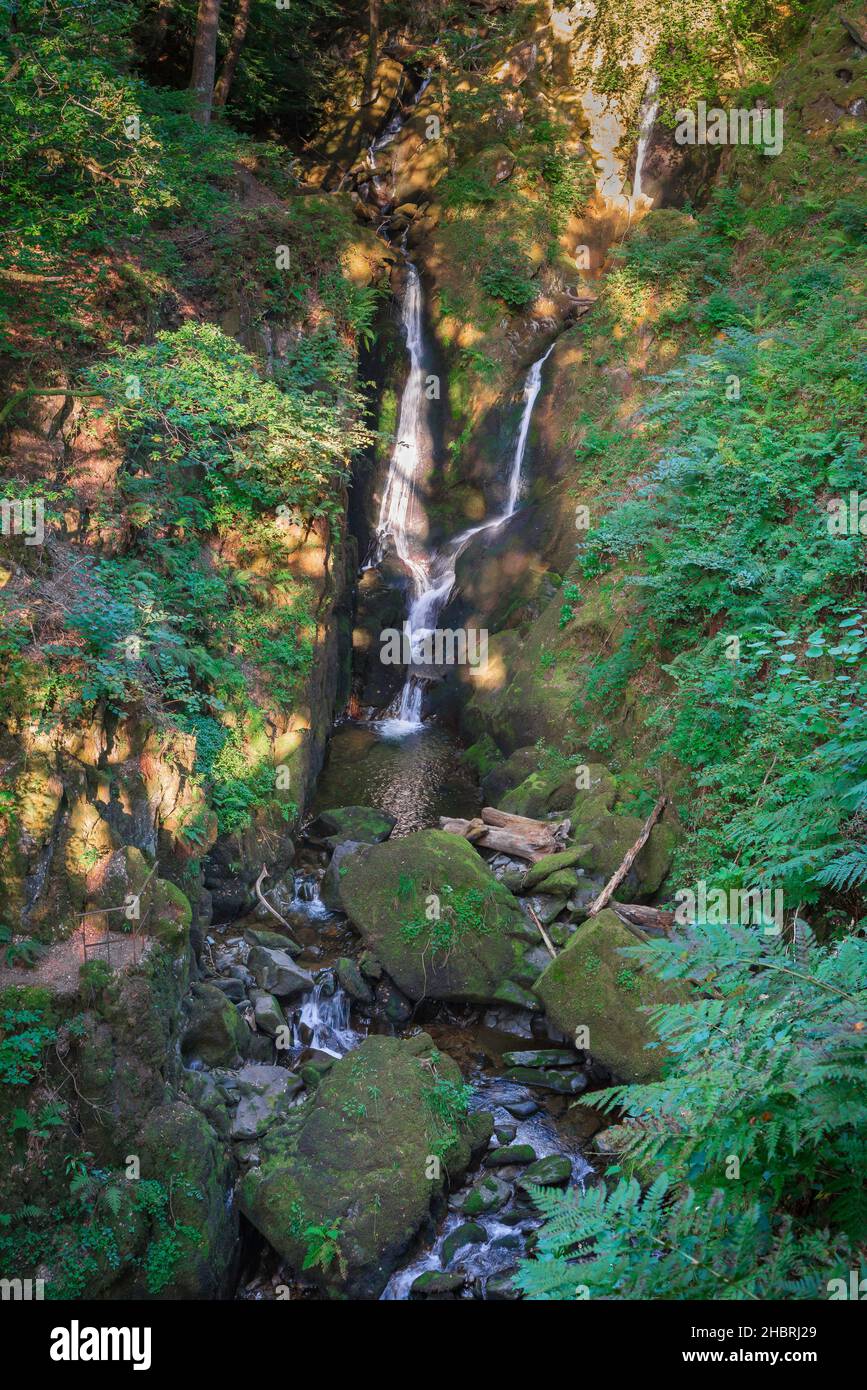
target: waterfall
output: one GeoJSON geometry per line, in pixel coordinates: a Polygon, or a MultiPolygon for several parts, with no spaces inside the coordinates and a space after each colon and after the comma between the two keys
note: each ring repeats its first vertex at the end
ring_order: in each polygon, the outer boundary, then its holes
{"type": "Polygon", "coordinates": [[[634,209],[639,199],[642,195],[641,178],[643,165],[659,107],[658,93],[659,79],[658,75],[654,70],[649,75],[639,114],[639,128],[633,184],[632,205],[634,209]]]}
{"type": "MultiPolygon", "coordinates": [[[[515,513],[519,500],[522,473],[533,412],[542,384],[542,367],[553,350],[554,343],[530,368],[524,384],[524,406],[508,473],[505,509],[498,515],[455,536],[439,554],[428,555],[413,548],[413,521],[417,500],[416,484],[422,455],[419,436],[423,428],[424,376],[422,365],[422,308],[421,287],[417,273],[412,266],[403,311],[411,368],[401,408],[398,435],[381,508],[377,537],[380,556],[387,536],[392,535],[397,553],[411,574],[412,594],[406,625],[414,657],[425,637],[436,629],[438,618],[453,591],[457,562],[466,545],[478,534],[498,528],[515,513]]],[[[410,668],[399,696],[390,709],[389,732],[401,733],[420,728],[424,683],[410,668]]]]}
{"type": "Polygon", "coordinates": [[[292,1015],[292,1049],[300,1051],[307,1047],[339,1058],[358,1045],[361,1036],[350,1028],[350,1002],[344,991],[336,984],[330,974],[325,974],[316,984],[292,1015]]]}

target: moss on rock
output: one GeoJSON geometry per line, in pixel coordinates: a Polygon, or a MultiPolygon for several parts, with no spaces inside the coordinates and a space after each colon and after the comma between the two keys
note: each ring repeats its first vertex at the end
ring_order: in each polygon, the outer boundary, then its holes
{"type": "Polygon", "coordinates": [[[660,1044],[648,1050],[657,1039],[644,1009],[682,997],[682,992],[662,984],[646,970],[624,959],[620,950],[636,941],[612,911],[607,909],[581,927],[565,949],[541,974],[534,989],[554,1026],[570,1038],[580,1026],[589,1029],[589,1051],[625,1081],[644,1081],[659,1074],[664,1055],[660,1044]]]}
{"type": "Polygon", "coordinates": [[[364,859],[353,856],[341,884],[341,895],[348,915],[382,965],[402,991],[413,1000],[424,998],[485,1002],[500,997],[499,992],[522,963],[527,927],[514,895],[493,877],[476,851],[464,838],[437,830],[426,830],[374,847],[364,859]]]}

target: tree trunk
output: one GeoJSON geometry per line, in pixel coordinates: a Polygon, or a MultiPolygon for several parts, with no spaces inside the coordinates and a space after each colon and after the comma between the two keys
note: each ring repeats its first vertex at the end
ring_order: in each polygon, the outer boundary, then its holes
{"type": "Polygon", "coordinates": [[[198,96],[197,118],[204,126],[209,123],[212,109],[219,17],[221,0],[199,0],[190,87],[198,96]]]}
{"type": "Polygon", "coordinates": [[[238,0],[230,42],[223,68],[214,91],[214,107],[223,109],[228,99],[237,63],[245,41],[250,16],[252,0],[238,0]]]}
{"type": "Polygon", "coordinates": [[[367,59],[362,96],[362,108],[372,101],[373,88],[378,62],[378,52],[380,29],[380,22],[381,0],[369,0],[369,35],[367,59]]]}

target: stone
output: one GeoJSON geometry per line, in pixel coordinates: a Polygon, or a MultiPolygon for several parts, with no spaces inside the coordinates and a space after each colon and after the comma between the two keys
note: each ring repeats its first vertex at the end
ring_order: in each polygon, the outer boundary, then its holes
{"type": "Polygon", "coordinates": [[[213,985],[196,981],[192,986],[187,1021],[181,1037],[181,1053],[187,1063],[196,1060],[210,1066],[230,1066],[246,1053],[249,1045],[249,1029],[235,1007],[222,991],[213,985]]]}
{"type": "Polygon", "coordinates": [[[395,818],[375,808],[364,806],[349,806],[321,811],[307,830],[309,838],[321,840],[334,850],[342,842],[348,841],[370,843],[379,843],[387,840],[396,824],[395,818]]]}
{"type": "Polygon", "coordinates": [[[221,990],[232,1003],[237,1004],[242,1003],[246,997],[246,991],[242,981],[234,978],[216,978],[208,982],[214,984],[217,988],[221,990]]]}
{"type": "Polygon", "coordinates": [[[258,1138],[288,1109],[291,1099],[302,1087],[302,1081],[300,1077],[284,1068],[275,1066],[248,1064],[237,1074],[241,1095],[231,1128],[230,1137],[234,1140],[249,1140],[258,1138]]]}
{"type": "MultiPolygon", "coordinates": [[[[578,844],[561,852],[545,855],[533,863],[525,872],[523,884],[525,893],[537,888],[539,892],[549,891],[542,886],[545,880],[561,871],[583,865],[591,852],[591,846],[587,844],[578,844]]],[[[576,885],[574,876],[570,876],[569,881],[572,888],[576,885]]]]}
{"type": "Polygon", "coordinates": [[[366,854],[370,847],[368,843],[351,840],[340,843],[335,849],[320,885],[320,897],[325,906],[332,911],[345,911],[341,891],[342,880],[348,870],[348,863],[353,856],[366,854]]]}
{"type": "Polygon", "coordinates": [[[485,1003],[501,1000],[536,1009],[539,1002],[509,977],[522,964],[528,928],[515,897],[494,878],[475,849],[463,837],[436,830],[424,830],[374,846],[363,860],[354,855],[341,885],[342,898],[351,921],[394,982],[410,1000],[431,999],[485,1003]]]}
{"type": "Polygon", "coordinates": [[[469,1217],[495,1212],[505,1205],[512,1193],[510,1185],[491,1173],[474,1184],[461,1203],[462,1213],[469,1217]]]}
{"type": "Polygon", "coordinates": [[[508,1068],[506,1074],[507,1078],[519,1083],[562,1094],[578,1095],[587,1089],[588,1081],[583,1071],[574,1070],[565,1072],[524,1067],[508,1068]]]}
{"type": "Polygon", "coordinates": [[[244,941],[251,946],[260,946],[266,949],[284,951],[293,957],[302,954],[304,948],[287,933],[283,933],[271,929],[247,927],[244,932],[244,941]]]}
{"type": "Polygon", "coordinates": [[[286,1026],[286,1018],[276,996],[266,991],[257,990],[251,994],[254,1010],[254,1016],[257,1028],[272,1037],[276,1037],[280,1029],[286,1026]]]}
{"type": "Polygon", "coordinates": [[[285,951],[258,946],[251,948],[247,962],[248,967],[261,988],[281,998],[291,998],[313,988],[314,981],[312,975],[294,962],[285,951]]]}
{"type": "Polygon", "coordinates": [[[447,1178],[458,1183],[471,1158],[468,1119],[458,1111],[448,1120],[434,1101],[437,1080],[460,1087],[461,1073],[452,1059],[435,1049],[429,1036],[422,1032],[407,1040],[378,1035],[367,1037],[360,1047],[334,1063],[313,1093],[265,1132],[260,1141],[260,1164],[241,1179],[241,1210],[294,1271],[300,1272],[309,1252],[308,1225],[338,1230],[330,1257],[305,1270],[304,1276],[328,1293],[351,1298],[377,1298],[397,1264],[429,1221],[432,1205],[442,1202],[447,1178]]]}
{"type": "Polygon", "coordinates": [[[655,1035],[644,1009],[689,998],[686,987],[661,983],[655,976],[621,954],[623,948],[636,945],[634,937],[611,910],[605,910],[579,928],[569,944],[540,976],[535,988],[551,1023],[563,1034],[574,1038],[577,1027],[589,1029],[588,1051],[626,1082],[646,1081],[659,1075],[665,1054],[661,1045],[655,1044],[655,1035]]]}
{"type": "Polygon", "coordinates": [[[538,1160],[527,1167],[517,1181],[517,1187],[529,1191],[530,1185],[545,1187],[566,1187],[572,1177],[572,1163],[568,1156],[554,1154],[538,1160]]]}
{"type": "Polygon", "coordinates": [[[450,1264],[455,1253],[469,1244],[477,1244],[484,1243],[488,1237],[484,1227],[475,1222],[465,1222],[458,1226],[447,1236],[443,1242],[441,1254],[441,1264],[445,1267],[450,1264]]]}
{"type": "Polygon", "coordinates": [[[336,962],[335,973],[340,984],[349,998],[358,1003],[364,1005],[372,1004],[374,999],[373,991],[365,980],[358,965],[351,959],[347,957],[342,957],[336,962]]]}
{"type": "Polygon", "coordinates": [[[507,1051],[502,1054],[503,1065],[512,1068],[516,1067],[527,1068],[555,1068],[577,1066],[579,1060],[576,1053],[555,1049],[537,1049],[535,1050],[507,1051]]]}
{"type": "Polygon", "coordinates": [[[453,1298],[465,1287],[466,1279],[462,1273],[451,1273],[443,1271],[427,1271],[415,1279],[410,1287],[410,1299],[432,1299],[453,1298]]]}
{"type": "Polygon", "coordinates": [[[489,1151],[484,1159],[484,1166],[489,1167],[496,1167],[534,1163],[537,1154],[531,1145],[519,1143],[501,1147],[489,1151]]]}

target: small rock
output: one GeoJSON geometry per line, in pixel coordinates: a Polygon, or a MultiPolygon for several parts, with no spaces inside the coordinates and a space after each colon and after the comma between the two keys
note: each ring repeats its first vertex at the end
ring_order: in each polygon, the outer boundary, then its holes
{"type": "Polygon", "coordinates": [[[338,980],[347,995],[357,1003],[369,1005],[373,1003],[374,996],[372,991],[362,975],[360,968],[351,958],[342,957],[337,961],[335,972],[338,980]]]}
{"type": "Polygon", "coordinates": [[[530,1068],[569,1067],[578,1065],[578,1058],[576,1053],[552,1049],[537,1049],[539,1050],[509,1051],[503,1054],[503,1064],[510,1068],[530,1068]]]}
{"type": "Polygon", "coordinates": [[[485,1286],[485,1299],[491,1301],[508,1301],[521,1299],[522,1293],[514,1287],[513,1279],[518,1270],[513,1269],[489,1276],[485,1286]]]}
{"type": "Polygon", "coordinates": [[[515,1138],[517,1131],[517,1125],[500,1125],[495,1128],[494,1133],[498,1143],[503,1145],[511,1143],[515,1138]]]}
{"type": "Polygon", "coordinates": [[[278,1030],[286,1026],[286,1020],[278,1000],[273,994],[263,991],[255,991],[251,996],[253,1004],[255,1021],[258,1029],[273,1037],[278,1036],[278,1030]]]}
{"type": "Polygon", "coordinates": [[[511,1195],[511,1187],[493,1174],[488,1174],[474,1185],[461,1204],[463,1213],[468,1216],[475,1216],[496,1211],[505,1205],[511,1195]]]}
{"type": "Polygon", "coordinates": [[[520,1101],[504,1102],[503,1106],[515,1119],[525,1119],[530,1117],[536,1113],[539,1109],[538,1105],[534,1100],[529,1099],[520,1101]]]}
{"type": "Polygon", "coordinates": [[[500,1167],[513,1164],[532,1164],[536,1159],[536,1152],[530,1144],[514,1144],[495,1149],[488,1152],[483,1161],[485,1167],[500,1167]]]}
{"type": "Polygon", "coordinates": [[[505,1073],[509,1079],[541,1089],[559,1093],[575,1095],[583,1093],[587,1088],[587,1078],[583,1071],[564,1072],[526,1067],[512,1067],[505,1073]]]}
{"type": "Polygon", "coordinates": [[[464,1222],[447,1236],[443,1243],[441,1255],[441,1262],[444,1267],[450,1264],[456,1251],[470,1244],[477,1244],[484,1243],[487,1238],[487,1234],[483,1226],[475,1222],[464,1222]]]}
{"type": "Polygon", "coordinates": [[[465,1274],[442,1271],[427,1271],[414,1280],[410,1288],[410,1299],[447,1299],[452,1298],[465,1287],[465,1274]]]}
{"type": "Polygon", "coordinates": [[[572,1176],[572,1161],[565,1155],[549,1155],[526,1168],[518,1181],[518,1187],[529,1191],[529,1185],[533,1184],[544,1187],[566,1187],[572,1176]]]}
{"type": "Polygon", "coordinates": [[[208,982],[213,984],[222,991],[231,1002],[237,1004],[243,1002],[246,997],[246,991],[244,985],[241,980],[234,978],[216,978],[208,982]]]}
{"type": "Polygon", "coordinates": [[[282,998],[290,998],[313,988],[313,978],[306,970],[295,964],[290,955],[282,950],[270,949],[257,945],[251,949],[247,964],[261,988],[282,998]]]}
{"type": "Polygon", "coordinates": [[[288,933],[280,933],[273,930],[247,927],[244,932],[244,940],[251,946],[259,946],[270,949],[283,951],[293,956],[301,954],[303,949],[288,933]]]}

